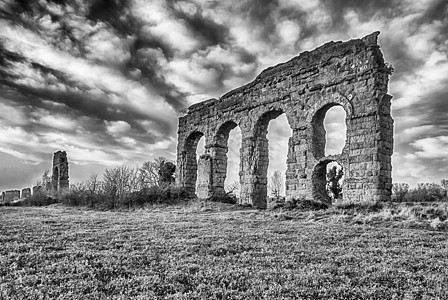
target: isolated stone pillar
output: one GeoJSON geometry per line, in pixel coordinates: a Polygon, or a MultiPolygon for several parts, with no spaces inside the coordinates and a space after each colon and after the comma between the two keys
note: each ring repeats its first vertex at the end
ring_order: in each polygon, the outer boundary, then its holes
{"type": "Polygon", "coordinates": [[[56,151],[53,156],[53,164],[52,171],[53,169],[52,178],[52,187],[53,192],[61,192],[69,190],[69,168],[67,155],[65,151],[56,151]]]}

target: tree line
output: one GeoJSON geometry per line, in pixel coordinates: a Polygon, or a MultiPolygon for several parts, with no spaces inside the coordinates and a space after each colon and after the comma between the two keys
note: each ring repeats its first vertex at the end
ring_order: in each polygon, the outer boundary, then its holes
{"type": "Polygon", "coordinates": [[[442,179],[440,184],[432,183],[418,183],[417,188],[410,188],[407,183],[394,183],[392,187],[392,200],[399,202],[420,202],[441,201],[448,200],[448,179],[442,179]]]}
{"type": "Polygon", "coordinates": [[[187,196],[183,188],[174,185],[176,165],[162,156],[152,161],[148,161],[139,166],[131,167],[124,165],[108,169],[106,169],[102,175],[94,174],[84,181],[76,184],[71,185],[69,191],[55,195],[47,195],[43,190],[30,198],[27,204],[34,205],[45,205],[49,202],[58,202],[73,206],[84,206],[100,208],[113,209],[124,207],[129,208],[142,206],[146,204],[165,203],[173,203],[185,199],[187,196]]]}

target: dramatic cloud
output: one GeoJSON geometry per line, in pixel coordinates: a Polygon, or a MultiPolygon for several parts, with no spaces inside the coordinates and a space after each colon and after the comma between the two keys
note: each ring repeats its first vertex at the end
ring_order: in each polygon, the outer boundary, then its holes
{"type": "MultiPolygon", "coordinates": [[[[358,38],[377,30],[381,31],[380,42],[386,59],[396,70],[390,81],[390,92],[394,97],[392,106],[395,125],[394,182],[403,181],[415,184],[420,181],[437,181],[448,176],[443,152],[447,145],[448,127],[446,120],[448,109],[448,2],[443,0],[414,1],[410,0],[387,1],[299,0],[245,0],[236,2],[187,0],[183,1],[145,0],[121,1],[116,0],[22,1],[7,0],[0,2],[0,156],[2,163],[0,189],[25,187],[35,183],[45,168],[50,168],[51,152],[66,150],[69,156],[72,181],[79,181],[94,173],[119,164],[137,164],[160,156],[175,159],[178,111],[196,102],[218,97],[227,91],[253,80],[263,69],[287,60],[303,51],[312,49],[328,41],[358,38]]],[[[291,132],[283,115],[270,126],[270,172],[285,168],[285,150],[291,132]]],[[[327,114],[328,151],[338,151],[344,142],[343,112],[327,114]]],[[[233,133],[230,140],[229,169],[238,170],[240,133],[233,133]]]]}

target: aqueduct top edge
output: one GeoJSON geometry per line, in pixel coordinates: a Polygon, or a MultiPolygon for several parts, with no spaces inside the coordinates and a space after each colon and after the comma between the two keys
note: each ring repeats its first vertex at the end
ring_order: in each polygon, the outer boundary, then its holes
{"type": "MultiPolygon", "coordinates": [[[[359,39],[352,39],[346,42],[340,41],[330,41],[312,50],[303,52],[287,61],[265,69],[252,81],[246,84],[236,88],[222,95],[219,99],[213,98],[196,103],[180,111],[185,115],[198,111],[208,107],[212,107],[224,102],[230,101],[233,96],[243,95],[246,90],[250,90],[259,83],[270,79],[290,69],[298,66],[299,70],[306,70],[312,66],[318,66],[327,63],[332,59],[342,54],[344,56],[368,47],[379,48],[378,39],[379,31],[376,31],[359,39]]],[[[384,61],[381,52],[378,51],[374,56],[379,56],[377,62],[380,68],[385,68],[384,61]]],[[[366,68],[361,71],[368,71],[366,68]]]]}

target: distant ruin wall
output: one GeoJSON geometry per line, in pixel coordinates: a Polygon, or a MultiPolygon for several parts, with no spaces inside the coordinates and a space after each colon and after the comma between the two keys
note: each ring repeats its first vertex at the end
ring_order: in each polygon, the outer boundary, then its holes
{"type": "Polygon", "coordinates": [[[24,188],[23,190],[22,188],[21,197],[22,199],[31,197],[31,189],[29,188],[24,188]]]}
{"type": "Polygon", "coordinates": [[[68,160],[67,155],[65,151],[56,151],[53,156],[52,179],[52,188],[53,192],[58,192],[65,191],[69,189],[69,171],[68,160]]]}
{"type": "Polygon", "coordinates": [[[354,201],[389,200],[391,193],[391,157],[393,150],[393,122],[390,112],[391,96],[386,93],[391,70],[384,60],[377,41],[379,31],[360,39],[356,39],[345,42],[330,42],[312,51],[303,53],[287,62],[264,70],[255,80],[224,95],[219,100],[213,99],[190,106],[186,115],[179,118],[177,162],[177,184],[185,188],[191,193],[195,193],[198,164],[196,156],[196,148],[200,138],[205,135],[205,147],[210,163],[206,164],[208,171],[202,169],[199,175],[200,195],[216,195],[224,193],[224,182],[226,174],[229,131],[237,126],[241,128],[242,142],[240,153],[240,200],[242,204],[248,203],[261,208],[266,207],[267,187],[267,170],[269,162],[267,132],[269,121],[285,113],[293,133],[288,145],[286,180],[286,197],[291,198],[313,198],[325,202],[331,201],[325,191],[325,168],[329,162],[339,162],[345,174],[343,185],[343,197],[354,201]],[[325,156],[325,130],[323,123],[326,112],[333,106],[342,106],[346,113],[347,136],[342,153],[338,155],[325,156]]]}
{"type": "Polygon", "coordinates": [[[15,201],[19,199],[20,199],[20,190],[10,190],[2,192],[2,199],[1,199],[3,204],[12,203],[10,202],[15,201]]]}
{"type": "Polygon", "coordinates": [[[40,192],[47,193],[56,193],[60,191],[67,191],[69,188],[69,175],[68,160],[67,155],[65,151],[58,151],[53,154],[52,167],[52,176],[50,182],[46,182],[46,186],[33,186],[31,195],[31,188],[24,188],[21,193],[20,190],[11,190],[0,193],[0,204],[7,204],[17,200],[22,199],[28,198],[40,192]]]}

